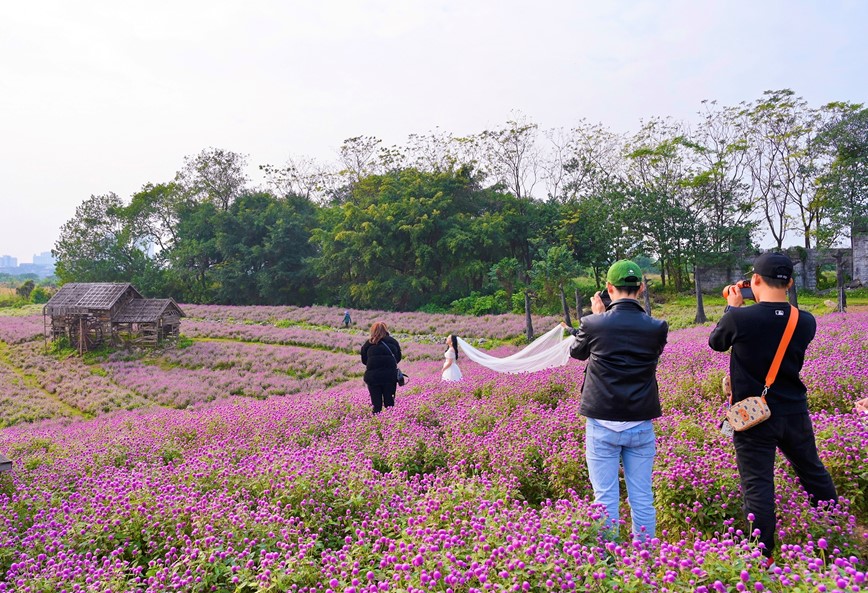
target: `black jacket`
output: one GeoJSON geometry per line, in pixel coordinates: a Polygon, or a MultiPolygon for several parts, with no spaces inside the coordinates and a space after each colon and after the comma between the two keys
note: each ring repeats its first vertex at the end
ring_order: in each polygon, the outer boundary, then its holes
{"type": "Polygon", "coordinates": [[[397,384],[396,370],[397,364],[402,358],[400,344],[392,337],[388,335],[377,344],[372,344],[367,339],[361,348],[361,362],[367,366],[364,375],[364,382],[373,385],[397,384]]]}
{"type": "MultiPolygon", "coordinates": [[[[748,397],[761,395],[766,377],[780,342],[790,314],[790,305],[786,302],[762,302],[755,305],[731,309],[723,315],[709,337],[709,346],[714,350],[723,352],[731,347],[730,372],[734,403],[748,397]]],[[[781,362],[778,374],[766,397],[767,403],[773,415],[807,413],[806,388],[800,378],[806,350],[816,333],[816,319],[808,312],[799,310],[799,319],[790,343],[781,362]]]]}
{"type": "Polygon", "coordinates": [[[569,351],[573,358],[589,361],[585,371],[580,412],[584,416],[600,420],[623,421],[640,421],[660,417],[661,412],[656,375],[657,363],[667,341],[668,322],[650,317],[636,300],[627,298],[613,301],[604,313],[582,317],[580,328],[573,332],[578,341],[569,351]]]}

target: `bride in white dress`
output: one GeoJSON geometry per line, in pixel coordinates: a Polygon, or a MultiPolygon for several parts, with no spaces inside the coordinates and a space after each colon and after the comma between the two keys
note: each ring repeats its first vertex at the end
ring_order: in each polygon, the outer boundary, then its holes
{"type": "Polygon", "coordinates": [[[460,381],[462,378],[462,374],[457,362],[458,355],[457,354],[458,348],[457,337],[453,335],[449,335],[446,339],[447,349],[444,354],[445,359],[442,370],[442,381],[460,381]]]}

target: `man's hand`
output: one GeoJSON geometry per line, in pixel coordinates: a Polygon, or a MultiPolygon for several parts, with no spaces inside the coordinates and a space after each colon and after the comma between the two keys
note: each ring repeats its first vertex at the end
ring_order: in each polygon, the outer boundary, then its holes
{"type": "Polygon", "coordinates": [[[727,289],[727,304],[732,307],[740,307],[743,305],[744,301],[741,291],[738,287],[734,285],[730,285],[727,289]]]}
{"type": "Polygon", "coordinates": [[[601,293],[598,291],[591,297],[590,301],[591,305],[591,309],[594,314],[598,314],[606,312],[606,307],[603,302],[600,296],[601,293]]]}
{"type": "Polygon", "coordinates": [[[859,412],[868,414],[868,398],[864,398],[856,402],[855,406],[855,410],[859,412]]]}

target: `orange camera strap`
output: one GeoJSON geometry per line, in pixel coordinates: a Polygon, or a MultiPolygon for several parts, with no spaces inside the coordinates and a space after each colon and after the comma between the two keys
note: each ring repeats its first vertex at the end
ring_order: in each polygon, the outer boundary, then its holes
{"type": "Polygon", "coordinates": [[[786,350],[793,335],[796,327],[799,315],[798,309],[791,305],[791,312],[779,346],[765,380],[765,386],[762,394],[763,400],[768,390],[775,380],[786,350]]]}

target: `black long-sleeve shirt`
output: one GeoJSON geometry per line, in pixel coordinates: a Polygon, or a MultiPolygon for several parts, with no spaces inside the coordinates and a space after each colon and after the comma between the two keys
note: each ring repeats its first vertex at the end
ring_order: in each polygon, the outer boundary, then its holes
{"type": "MultiPolygon", "coordinates": [[[[733,392],[733,402],[762,394],[766,377],[784,332],[790,313],[790,305],[786,302],[762,302],[751,306],[730,309],[722,317],[709,337],[709,346],[714,350],[723,352],[731,348],[730,374],[733,392]]],[[[790,343],[783,358],[778,374],[766,397],[767,404],[773,414],[783,415],[807,412],[806,388],[799,376],[804,360],[806,349],[816,333],[816,319],[807,311],[799,311],[799,319],[790,343]]]]}

